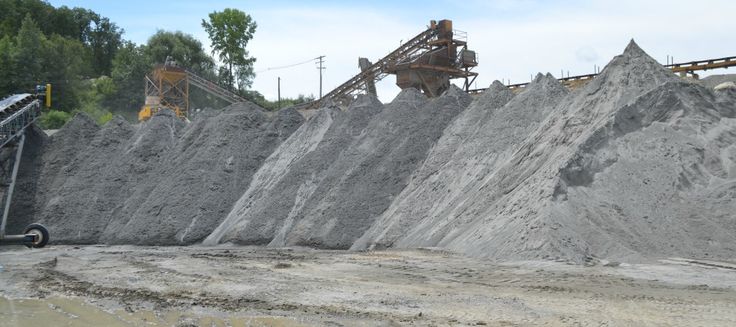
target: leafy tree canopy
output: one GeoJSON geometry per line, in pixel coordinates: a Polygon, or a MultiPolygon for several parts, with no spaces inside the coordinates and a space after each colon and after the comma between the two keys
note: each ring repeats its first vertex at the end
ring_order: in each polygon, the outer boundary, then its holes
{"type": "Polygon", "coordinates": [[[209,36],[213,50],[213,54],[218,54],[219,58],[227,67],[227,75],[220,74],[222,78],[226,78],[227,84],[234,89],[236,85],[240,89],[244,90],[252,85],[252,78],[255,76],[253,70],[253,65],[255,58],[249,57],[249,53],[246,49],[249,41],[253,38],[257,25],[251,16],[237,9],[228,8],[220,12],[215,11],[209,14],[209,21],[202,20],[202,25],[209,36]]]}

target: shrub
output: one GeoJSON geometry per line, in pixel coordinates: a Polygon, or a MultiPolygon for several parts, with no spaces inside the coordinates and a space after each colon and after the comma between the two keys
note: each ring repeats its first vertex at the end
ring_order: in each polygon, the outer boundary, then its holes
{"type": "Polygon", "coordinates": [[[47,112],[44,112],[40,118],[40,124],[43,129],[58,129],[65,125],[65,123],[71,119],[72,115],[67,112],[55,110],[51,110],[47,112]]]}

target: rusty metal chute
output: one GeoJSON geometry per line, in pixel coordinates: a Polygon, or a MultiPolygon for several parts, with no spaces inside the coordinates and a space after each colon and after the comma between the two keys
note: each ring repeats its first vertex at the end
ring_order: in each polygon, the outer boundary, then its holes
{"type": "MultiPolygon", "coordinates": [[[[467,49],[467,41],[455,37],[451,20],[442,20],[438,22],[432,20],[428,28],[387,55],[369,66],[364,62],[360,62],[361,72],[326,94],[320,99],[305,106],[309,108],[316,108],[325,100],[330,99],[337,102],[350,101],[356,95],[362,92],[374,93],[375,83],[394,73],[397,77],[397,85],[403,89],[411,87],[417,88],[429,96],[436,96],[449,87],[450,79],[465,78],[464,87],[467,91],[478,74],[470,70],[477,65],[475,52],[467,49]]],[[[463,36],[464,32],[457,35],[463,36]]]]}

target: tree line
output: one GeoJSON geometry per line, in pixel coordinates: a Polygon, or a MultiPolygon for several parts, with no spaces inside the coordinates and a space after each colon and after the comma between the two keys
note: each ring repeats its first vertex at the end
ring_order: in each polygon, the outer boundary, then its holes
{"type": "MultiPolygon", "coordinates": [[[[123,39],[124,30],[106,17],[85,8],[54,7],[43,0],[0,0],[0,64],[0,97],[16,93],[30,92],[38,84],[52,83],[53,93],[53,109],[44,113],[42,123],[45,128],[59,128],[76,112],[85,112],[102,125],[118,113],[130,120],[135,120],[138,111],[144,103],[144,77],[157,64],[164,63],[169,56],[180,65],[203,77],[216,82],[269,110],[277,109],[279,104],[265,99],[260,93],[249,89],[254,78],[253,65],[256,59],[251,57],[246,49],[248,42],[254,35],[257,25],[250,15],[236,9],[227,9],[209,14],[202,22],[202,26],[210,37],[213,51],[223,65],[218,66],[214,58],[206,52],[202,43],[191,35],[177,31],[158,30],[142,45],[123,39]]],[[[222,107],[224,103],[202,91],[193,88],[189,91],[191,108],[222,107]]],[[[295,99],[283,99],[281,105],[298,103],[310,100],[314,98],[301,96],[295,99]]]]}

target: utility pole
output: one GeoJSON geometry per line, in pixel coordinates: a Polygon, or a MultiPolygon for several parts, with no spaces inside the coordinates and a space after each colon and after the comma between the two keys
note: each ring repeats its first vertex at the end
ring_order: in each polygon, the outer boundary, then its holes
{"type": "Polygon", "coordinates": [[[281,108],[281,104],[280,89],[280,82],[281,78],[279,76],[278,78],[278,84],[277,88],[278,100],[277,104],[279,109],[281,108]]]}
{"type": "Polygon", "coordinates": [[[319,67],[318,67],[320,79],[319,82],[319,99],[322,99],[322,79],[323,81],[322,74],[324,69],[325,71],[326,67],[323,67],[324,60],[323,60],[325,56],[323,55],[320,56],[316,58],[318,61],[319,67]]]}

